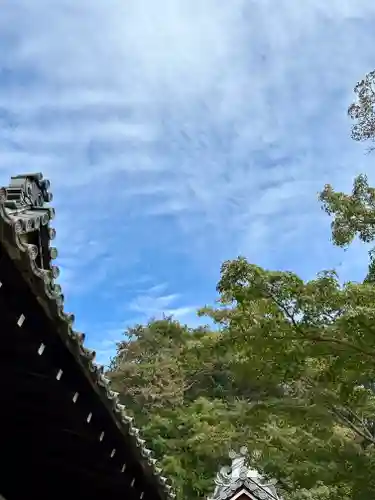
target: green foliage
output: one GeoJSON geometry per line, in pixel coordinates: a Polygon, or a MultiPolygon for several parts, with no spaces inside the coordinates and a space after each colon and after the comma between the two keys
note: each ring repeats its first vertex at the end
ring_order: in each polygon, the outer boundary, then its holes
{"type": "MultiPolygon", "coordinates": [[[[319,196],[323,208],[327,214],[333,217],[331,225],[332,233],[332,238],[335,245],[345,248],[358,236],[361,241],[365,243],[370,243],[374,241],[375,237],[375,189],[368,184],[368,180],[365,175],[361,175],[355,178],[351,195],[340,192],[335,192],[331,185],[326,185],[319,196]]],[[[375,270],[374,249],[371,249],[369,253],[370,260],[369,269],[366,281],[371,282],[375,282],[375,270]]]]}
{"type": "Polygon", "coordinates": [[[220,461],[239,432],[237,427],[234,401],[236,392],[231,375],[226,368],[226,355],[213,357],[211,353],[218,336],[205,328],[190,329],[169,317],[162,320],[150,321],[146,326],[138,325],[125,332],[126,339],[118,345],[117,354],[112,361],[109,376],[115,389],[120,392],[122,401],[136,418],[137,424],[142,427],[142,433],[153,449],[165,472],[174,482],[179,498],[202,498],[212,492],[214,478],[220,461]]]}
{"type": "MultiPolygon", "coordinates": [[[[228,448],[247,444],[250,450],[258,451],[257,467],[280,479],[285,499],[294,500],[296,494],[301,491],[301,498],[315,498],[322,500],[334,498],[331,486],[340,493],[339,499],[347,498],[342,490],[346,487],[345,472],[332,462],[332,454],[340,452],[353,441],[338,432],[320,429],[313,433],[309,423],[301,428],[297,425],[307,412],[295,404],[293,426],[285,419],[286,409],[274,411],[275,402],[280,401],[284,393],[279,381],[281,370],[273,374],[274,365],[265,367],[263,373],[258,373],[260,358],[254,363],[245,338],[237,338],[237,328],[230,331],[238,321],[243,324],[238,311],[227,308],[226,317],[233,313],[233,324],[227,324],[221,332],[211,332],[207,329],[190,329],[169,318],[135,327],[126,332],[126,340],[120,343],[109,374],[115,390],[120,392],[122,401],[136,418],[137,424],[142,427],[142,433],[156,454],[166,475],[172,479],[179,498],[197,499],[207,497],[213,490],[213,480],[218,469],[226,460],[228,448]],[[342,479],[337,487],[337,477],[342,479]]],[[[268,352],[268,360],[272,360],[272,353],[268,352]]],[[[288,409],[291,401],[285,400],[288,409]]]]}
{"type": "MultiPolygon", "coordinates": [[[[334,244],[343,247],[348,246],[356,236],[365,243],[373,243],[375,236],[375,189],[369,185],[366,175],[359,175],[354,181],[352,193],[350,195],[340,192],[335,192],[331,185],[327,184],[320,194],[320,199],[326,212],[333,217],[332,226],[332,236],[334,244]]],[[[362,80],[358,82],[354,89],[356,100],[348,107],[348,115],[355,122],[352,128],[352,138],[357,141],[375,141],[375,71],[370,71],[362,80]]],[[[370,260],[368,274],[365,281],[375,282],[375,248],[369,251],[370,260]]],[[[369,151],[373,151],[375,147],[370,147],[369,151]]]]}
{"type": "MultiPolygon", "coordinates": [[[[375,455],[374,451],[375,439],[372,420],[375,409],[375,396],[370,383],[375,377],[375,288],[369,283],[360,284],[348,283],[342,286],[334,271],[320,273],[316,279],[305,283],[295,273],[267,271],[240,258],[234,261],[224,263],[218,288],[221,298],[220,307],[216,310],[207,309],[203,312],[210,315],[221,325],[220,348],[232,353],[230,368],[237,380],[256,380],[259,387],[264,387],[261,398],[246,402],[243,423],[260,435],[267,436],[267,449],[282,449],[283,466],[274,472],[281,477],[286,476],[295,485],[308,489],[317,487],[318,481],[323,481],[324,488],[329,487],[329,498],[333,498],[334,491],[341,491],[337,498],[343,498],[343,490],[349,491],[352,499],[371,498],[375,493],[375,486],[370,480],[375,455]],[[277,397],[273,396],[277,387],[283,391],[277,397]]],[[[278,467],[276,456],[266,470],[278,467]]]]}
{"type": "MultiPolygon", "coordinates": [[[[115,390],[119,392],[122,401],[142,429],[142,433],[154,451],[166,475],[172,479],[179,498],[197,499],[206,497],[213,492],[213,480],[219,468],[227,458],[228,449],[248,443],[249,448],[261,449],[267,445],[262,429],[258,435],[249,428],[247,420],[250,407],[247,402],[267,391],[274,396],[280,393],[279,389],[261,387],[256,383],[236,376],[232,369],[232,351],[227,352],[225,345],[221,345],[221,334],[204,328],[190,329],[169,318],[130,328],[125,334],[125,340],[120,343],[108,374],[115,390]]],[[[259,467],[271,463],[274,470],[281,470],[285,454],[281,455],[277,449],[268,449],[259,462],[259,467]]],[[[290,484],[286,484],[286,488],[293,488],[290,484]]]]}
{"type": "Polygon", "coordinates": [[[375,70],[366,75],[364,79],[358,82],[354,90],[357,100],[349,107],[348,112],[349,116],[356,122],[352,129],[352,139],[359,141],[363,141],[367,140],[374,141],[375,137],[375,70]]]}

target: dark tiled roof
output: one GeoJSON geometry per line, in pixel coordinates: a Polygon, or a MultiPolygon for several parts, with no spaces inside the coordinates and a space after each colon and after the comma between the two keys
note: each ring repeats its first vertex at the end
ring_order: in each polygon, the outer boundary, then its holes
{"type": "Polygon", "coordinates": [[[242,489],[246,490],[253,495],[256,499],[263,500],[271,500],[279,498],[275,496],[270,492],[266,490],[263,486],[259,484],[251,478],[239,478],[232,481],[230,484],[223,486],[216,496],[212,497],[215,499],[222,500],[226,500],[232,498],[236,493],[242,489]]]}
{"type": "Polygon", "coordinates": [[[153,479],[162,498],[171,499],[175,497],[171,487],[161,474],[162,470],[158,468],[150,450],[145,447],[145,441],[141,439],[139,430],[133,424],[133,419],[126,414],[126,408],[119,403],[118,394],[110,390],[109,381],[104,375],[104,370],[94,362],[95,352],[84,347],[84,334],[73,330],[74,315],[64,312],[64,297],[60,286],[55,281],[59,274],[59,269],[51,263],[57,257],[57,250],[50,245],[55,236],[55,231],[50,226],[50,221],[55,217],[54,209],[47,205],[52,199],[52,195],[49,191],[49,181],[44,179],[42,174],[26,174],[12,177],[9,187],[0,188],[0,239],[12,258],[16,259],[25,278],[32,286],[48,316],[56,322],[57,329],[66,344],[93,383],[104,404],[116,420],[117,425],[127,440],[131,440],[138,455],[137,459],[143,466],[147,475],[153,479]]]}

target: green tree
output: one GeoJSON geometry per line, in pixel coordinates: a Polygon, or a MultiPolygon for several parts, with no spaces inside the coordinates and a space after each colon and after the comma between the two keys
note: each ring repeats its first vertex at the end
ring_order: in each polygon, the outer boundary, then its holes
{"type": "Polygon", "coordinates": [[[256,380],[260,386],[283,388],[282,396],[268,397],[265,390],[261,399],[242,402],[246,405],[245,419],[248,427],[260,435],[268,436],[268,449],[284,447],[281,454],[291,467],[285,465],[277,471],[303,488],[317,487],[319,479],[328,487],[331,497],[335,488],[339,488],[339,498],[348,487],[352,498],[357,500],[374,497],[375,487],[372,472],[375,462],[373,422],[375,399],[370,381],[375,380],[375,289],[371,283],[341,285],[335,272],[323,272],[314,280],[305,282],[292,272],[267,271],[240,258],[224,263],[218,288],[221,303],[218,309],[206,309],[202,312],[211,316],[221,327],[221,347],[232,352],[231,369],[237,379],[256,380]],[[303,461],[302,467],[295,467],[299,460],[303,461]]]}
{"type": "MultiPolygon", "coordinates": [[[[211,332],[208,328],[191,329],[169,318],[130,328],[127,332],[125,340],[120,343],[109,374],[115,390],[120,392],[122,401],[133,414],[145,438],[155,452],[165,472],[173,481],[180,499],[201,499],[212,493],[214,475],[226,459],[228,448],[246,443],[249,448],[257,451],[258,461],[256,465],[267,473],[275,475],[281,480],[285,499],[310,498],[330,500],[334,490],[341,500],[346,498],[343,490],[345,482],[332,486],[324,480],[333,476],[325,471],[333,455],[326,443],[334,440],[327,439],[327,433],[318,443],[316,438],[311,451],[312,434],[295,427],[268,410],[258,408],[254,413],[254,403],[258,401],[273,401],[282,396],[282,388],[272,377],[256,378],[242,370],[247,354],[242,343],[231,344],[225,328],[221,331],[211,332]]],[[[338,433],[335,444],[343,439],[338,433]]],[[[222,317],[228,313],[221,310],[222,317]]]]}
{"type": "MultiPolygon", "coordinates": [[[[375,189],[369,185],[367,175],[360,175],[355,178],[351,195],[335,191],[331,185],[327,184],[319,196],[323,209],[333,218],[331,226],[332,230],[332,238],[335,245],[345,248],[358,236],[361,241],[368,244],[373,242],[375,238],[375,189]]],[[[375,71],[371,71],[360,81],[356,84],[354,91],[357,99],[348,107],[348,114],[355,123],[352,128],[352,138],[357,141],[375,141],[375,71]]],[[[366,281],[375,282],[375,257],[374,248],[369,251],[370,263],[366,281]]],[[[370,147],[370,151],[374,151],[374,147],[370,147]]]]}
{"type": "MultiPolygon", "coordinates": [[[[369,185],[366,175],[360,175],[354,179],[352,194],[346,194],[342,192],[336,192],[331,185],[327,184],[319,196],[322,206],[326,213],[333,218],[331,225],[333,243],[338,246],[344,248],[348,247],[355,237],[359,237],[361,241],[367,244],[372,243],[375,238],[375,189],[369,185]]],[[[375,263],[374,259],[375,255],[374,248],[369,251],[369,270],[366,279],[367,282],[375,282],[375,263]]]]}
{"type": "Polygon", "coordinates": [[[375,138],[375,70],[367,74],[364,79],[357,83],[354,90],[356,97],[356,101],[350,105],[348,112],[349,116],[356,122],[352,128],[352,138],[357,141],[364,141],[369,140],[373,142],[375,138]]]}
{"type": "Polygon", "coordinates": [[[150,320],[147,325],[137,325],[125,331],[125,340],[119,343],[116,356],[112,361],[108,375],[111,379],[113,388],[120,393],[121,400],[133,415],[145,438],[149,442],[166,474],[171,477],[180,498],[198,499],[208,495],[212,490],[214,477],[221,458],[226,455],[228,446],[235,441],[241,431],[236,424],[236,419],[232,378],[226,367],[226,355],[213,357],[211,353],[218,335],[206,328],[191,329],[166,316],[163,320],[150,320]]]}

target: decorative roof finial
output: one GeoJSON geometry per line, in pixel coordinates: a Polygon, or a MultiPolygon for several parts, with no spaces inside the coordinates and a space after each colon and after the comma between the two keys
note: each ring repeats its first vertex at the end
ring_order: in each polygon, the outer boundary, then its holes
{"type": "Polygon", "coordinates": [[[25,174],[11,177],[11,183],[5,190],[5,198],[4,202],[8,209],[12,209],[25,210],[31,207],[36,208],[42,208],[44,205],[52,200],[52,194],[48,190],[50,186],[49,180],[43,178],[42,173],[37,173],[35,174],[25,174]]]}
{"type": "MultiPolygon", "coordinates": [[[[231,450],[229,452],[229,457],[232,461],[231,466],[225,466],[220,469],[215,479],[215,483],[216,487],[213,496],[211,500],[230,500],[236,493],[242,489],[248,490],[251,494],[251,498],[269,500],[283,500],[278,495],[275,486],[276,481],[272,480],[268,480],[261,475],[256,469],[252,469],[250,465],[250,460],[248,448],[243,445],[238,452],[231,450]]],[[[259,454],[255,452],[251,454],[254,458],[259,454]]]]}
{"type": "Polygon", "coordinates": [[[242,446],[239,453],[237,453],[233,450],[229,451],[229,457],[232,461],[232,478],[235,479],[241,477],[241,473],[245,473],[246,478],[247,467],[246,469],[248,454],[248,450],[246,446],[242,446]]]}

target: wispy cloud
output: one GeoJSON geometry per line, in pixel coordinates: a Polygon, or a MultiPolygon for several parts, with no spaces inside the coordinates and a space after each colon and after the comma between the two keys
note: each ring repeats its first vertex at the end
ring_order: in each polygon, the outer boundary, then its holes
{"type": "Polygon", "coordinates": [[[156,285],[144,291],[132,299],[128,305],[128,309],[131,311],[142,315],[143,320],[150,318],[160,318],[164,316],[171,316],[182,321],[188,317],[195,316],[199,305],[182,305],[180,301],[184,298],[180,294],[176,293],[170,294],[162,294],[167,291],[167,285],[163,283],[163,284],[156,285]]]}
{"type": "Polygon", "coordinates": [[[57,212],[56,226],[67,306],[76,313],[78,324],[87,325],[89,342],[98,342],[98,325],[115,329],[139,310],[143,315],[164,309],[181,315],[193,306],[212,301],[221,261],[241,253],[264,266],[293,268],[307,277],[320,268],[341,265],[346,275],[360,276],[366,265],[364,252],[359,247],[345,254],[332,249],[329,242],[329,220],[320,212],[315,193],[328,181],[343,189],[350,188],[352,177],[362,171],[372,173],[373,158],[364,155],[364,147],[351,142],[346,112],[356,80],[375,67],[374,35],[375,7],[373,0],[308,0],[292,3],[288,0],[233,0],[225,3],[218,0],[106,0],[55,0],[53,10],[47,0],[14,0],[3,5],[0,26],[1,67],[0,78],[0,176],[3,184],[11,173],[42,170],[52,180],[57,212]],[[142,291],[139,278],[149,276],[145,289],[165,283],[165,290],[156,290],[152,298],[142,291]]]}
{"type": "Polygon", "coordinates": [[[115,355],[117,343],[124,338],[127,328],[137,324],[144,324],[151,319],[160,319],[166,316],[171,316],[175,319],[192,327],[205,324],[208,322],[197,316],[197,305],[184,305],[183,296],[177,293],[172,293],[168,294],[168,287],[167,283],[161,283],[147,288],[138,288],[138,295],[135,288],[132,290],[133,298],[128,301],[124,306],[120,308],[120,314],[124,319],[103,324],[99,326],[88,325],[94,338],[92,345],[96,352],[98,362],[106,365],[109,359],[115,355]]]}
{"type": "Polygon", "coordinates": [[[96,362],[106,367],[108,367],[110,361],[115,355],[118,342],[124,339],[124,334],[126,330],[126,324],[122,325],[118,324],[107,323],[103,324],[100,328],[96,328],[89,323],[87,326],[91,331],[91,347],[95,350],[96,356],[96,362]]]}

